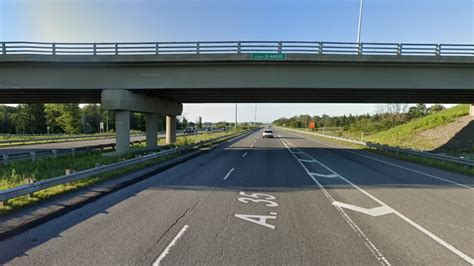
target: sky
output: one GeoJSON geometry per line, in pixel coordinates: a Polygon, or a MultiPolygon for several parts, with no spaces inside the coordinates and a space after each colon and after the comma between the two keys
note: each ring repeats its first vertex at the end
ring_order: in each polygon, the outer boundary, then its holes
{"type": "MultiPolygon", "coordinates": [[[[201,41],[236,40],[285,40],[338,41],[351,42],[356,40],[359,9],[359,0],[159,0],[152,1],[134,0],[0,0],[0,40],[7,41],[86,42],[201,41]]],[[[364,0],[364,11],[361,38],[362,42],[456,43],[474,44],[474,0],[364,0]]],[[[365,104],[257,104],[257,121],[270,122],[274,119],[301,114],[320,115],[325,113],[331,115],[371,113],[375,112],[375,105],[365,104]]],[[[235,104],[185,104],[183,113],[189,120],[195,120],[201,115],[205,121],[233,121],[235,104]]],[[[240,104],[238,110],[239,121],[254,121],[255,104],[240,104]]]]}

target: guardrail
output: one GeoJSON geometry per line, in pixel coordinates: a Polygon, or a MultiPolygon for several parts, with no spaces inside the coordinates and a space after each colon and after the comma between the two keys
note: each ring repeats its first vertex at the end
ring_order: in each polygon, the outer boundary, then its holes
{"type": "Polygon", "coordinates": [[[291,130],[297,132],[310,134],[317,135],[323,137],[334,139],[351,143],[364,146],[371,148],[380,150],[391,151],[399,153],[403,153],[412,155],[444,161],[458,164],[466,166],[474,166],[474,161],[470,160],[451,156],[435,154],[427,152],[413,150],[411,149],[406,149],[397,147],[393,147],[385,145],[374,143],[361,141],[339,137],[311,132],[302,131],[288,128],[283,129],[291,130]]]}
{"type": "MultiPolygon", "coordinates": [[[[75,153],[88,152],[101,150],[115,149],[116,143],[110,143],[108,144],[103,144],[86,146],[73,148],[53,149],[25,152],[10,154],[4,154],[0,155],[0,163],[6,164],[14,161],[30,159],[34,161],[39,157],[47,157],[47,156],[55,158],[60,155],[66,155],[70,154],[74,155],[75,153]]],[[[147,141],[146,139],[140,140],[130,141],[130,145],[139,144],[147,141]]],[[[184,134],[178,130],[177,135],[178,137],[184,134]]],[[[202,133],[198,132],[197,135],[202,133]]],[[[136,136],[142,136],[140,135],[133,135],[136,136]]]]}
{"type": "MultiPolygon", "coordinates": [[[[42,138],[20,139],[4,140],[0,140],[0,147],[7,146],[6,144],[10,145],[13,144],[27,144],[25,143],[32,144],[44,143],[53,142],[64,142],[72,140],[79,140],[86,139],[95,140],[115,137],[115,134],[104,134],[102,135],[86,135],[82,136],[64,137],[42,138]]],[[[132,137],[139,136],[146,136],[143,134],[133,134],[132,137]]]]}
{"type": "MultiPolygon", "coordinates": [[[[62,149],[56,149],[36,151],[27,152],[11,154],[3,154],[0,158],[0,163],[6,164],[15,161],[30,159],[35,162],[38,157],[52,157],[56,158],[57,156],[64,155],[74,155],[77,153],[88,152],[101,150],[111,150],[115,149],[115,143],[110,143],[108,144],[104,144],[87,146],[74,148],[62,149]]],[[[145,140],[130,141],[130,145],[139,144],[147,141],[145,140]]]]}
{"type": "Polygon", "coordinates": [[[474,44],[440,44],[418,43],[373,43],[337,42],[305,41],[202,41],[188,42],[133,42],[99,43],[28,42],[20,41],[18,42],[0,42],[0,55],[19,54],[69,55],[134,55],[185,54],[216,54],[229,53],[233,54],[248,53],[292,53],[315,54],[341,54],[364,55],[381,55],[408,56],[412,55],[425,56],[474,56],[474,44]]]}
{"type": "Polygon", "coordinates": [[[154,159],[195,149],[213,142],[220,141],[224,139],[228,139],[243,134],[244,132],[231,134],[200,142],[179,148],[176,148],[131,159],[115,163],[81,171],[70,174],[44,180],[32,183],[1,191],[0,192],[0,205],[5,205],[8,200],[22,196],[28,195],[38,191],[53,187],[55,186],[72,182],[122,168],[141,163],[154,159]]]}

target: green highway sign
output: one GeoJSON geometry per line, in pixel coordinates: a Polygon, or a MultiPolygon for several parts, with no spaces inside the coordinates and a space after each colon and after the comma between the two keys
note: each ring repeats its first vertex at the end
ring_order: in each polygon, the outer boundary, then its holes
{"type": "Polygon", "coordinates": [[[286,54],[280,53],[252,53],[251,56],[251,60],[286,60],[286,54]]]}

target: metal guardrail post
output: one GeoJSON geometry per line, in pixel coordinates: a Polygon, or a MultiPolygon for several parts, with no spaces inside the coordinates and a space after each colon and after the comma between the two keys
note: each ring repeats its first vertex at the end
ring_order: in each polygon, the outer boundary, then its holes
{"type": "Polygon", "coordinates": [[[118,43],[115,43],[114,48],[115,46],[115,55],[118,55],[119,54],[119,50],[118,43]]]}
{"type": "Polygon", "coordinates": [[[278,44],[278,53],[282,53],[282,51],[283,47],[281,46],[283,46],[282,41],[279,41],[278,44]]]}
{"type": "Polygon", "coordinates": [[[357,55],[362,55],[363,51],[363,45],[362,43],[358,43],[357,46],[357,55]]]}
{"type": "Polygon", "coordinates": [[[96,55],[96,43],[94,43],[93,46],[93,55],[96,55]]]}
{"type": "Polygon", "coordinates": [[[52,54],[55,55],[56,55],[56,44],[54,43],[52,43],[52,54]]]}
{"type": "Polygon", "coordinates": [[[31,153],[30,151],[30,155],[32,162],[35,162],[37,158],[37,156],[36,152],[32,151],[31,153]]]}
{"type": "Polygon", "coordinates": [[[5,56],[6,53],[6,46],[5,42],[2,42],[2,51],[5,56]]]}
{"type": "Polygon", "coordinates": [[[321,54],[323,54],[324,50],[324,43],[323,42],[319,42],[319,49],[318,53],[321,54]]]}
{"type": "Polygon", "coordinates": [[[70,151],[71,149],[71,155],[74,156],[75,156],[75,148],[71,148],[70,151]]]}
{"type": "Polygon", "coordinates": [[[240,54],[241,52],[241,41],[238,41],[237,44],[237,53],[240,54]]]}
{"type": "Polygon", "coordinates": [[[441,44],[437,44],[436,47],[436,56],[440,56],[441,54],[441,44]]]}
{"type": "Polygon", "coordinates": [[[52,152],[53,158],[57,158],[57,150],[56,149],[52,149],[52,152]]]}
{"type": "Polygon", "coordinates": [[[3,164],[6,165],[7,164],[9,160],[9,156],[7,154],[3,154],[2,156],[3,164]]]}
{"type": "Polygon", "coordinates": [[[158,55],[159,53],[159,44],[157,41],[155,44],[155,54],[158,55]]]}
{"type": "Polygon", "coordinates": [[[402,55],[402,45],[404,45],[399,43],[397,46],[397,55],[400,55],[398,56],[402,55]]]}
{"type": "Polygon", "coordinates": [[[200,42],[197,42],[196,45],[196,53],[199,54],[200,54],[200,42]]]}

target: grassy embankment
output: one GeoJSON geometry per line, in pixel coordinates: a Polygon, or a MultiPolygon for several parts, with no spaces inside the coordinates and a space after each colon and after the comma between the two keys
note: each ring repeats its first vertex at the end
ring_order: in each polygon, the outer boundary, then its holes
{"type": "MultiPolygon", "coordinates": [[[[145,144],[139,145],[135,145],[129,153],[118,156],[102,156],[102,152],[93,152],[86,154],[78,154],[74,156],[69,155],[56,158],[47,157],[39,158],[36,162],[26,161],[13,162],[5,165],[0,165],[0,190],[4,190],[26,184],[31,180],[36,181],[43,180],[59,176],[64,175],[66,169],[70,169],[78,171],[95,167],[96,164],[105,165],[151,153],[143,149],[145,144]]],[[[18,197],[9,201],[7,206],[0,207],[0,213],[4,213],[51,197],[52,196],[79,189],[136,170],[179,156],[176,154],[160,158],[154,159],[143,163],[78,181],[43,190],[35,193],[31,196],[18,197]]],[[[207,133],[203,134],[187,136],[177,136],[176,147],[179,147],[243,131],[241,130],[233,131],[207,133]]]]}
{"type": "Polygon", "coordinates": [[[385,131],[379,132],[366,137],[367,141],[393,146],[422,149],[431,149],[435,148],[429,139],[417,137],[417,135],[421,132],[451,123],[456,119],[462,116],[469,114],[469,105],[458,105],[451,108],[417,119],[385,131]]]}

